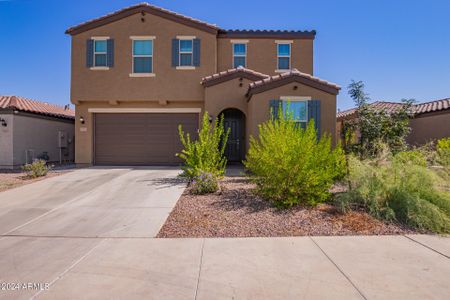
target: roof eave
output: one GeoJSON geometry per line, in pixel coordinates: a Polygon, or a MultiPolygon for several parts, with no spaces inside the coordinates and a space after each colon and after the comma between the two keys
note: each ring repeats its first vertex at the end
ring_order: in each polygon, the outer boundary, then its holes
{"type": "Polygon", "coordinates": [[[213,34],[217,35],[219,28],[208,24],[189,19],[189,18],[177,15],[176,14],[147,5],[140,5],[127,8],[112,14],[104,16],[70,28],[65,31],[66,34],[74,35],[99,27],[116,21],[138,13],[144,14],[147,13],[151,14],[167,19],[213,34]]]}

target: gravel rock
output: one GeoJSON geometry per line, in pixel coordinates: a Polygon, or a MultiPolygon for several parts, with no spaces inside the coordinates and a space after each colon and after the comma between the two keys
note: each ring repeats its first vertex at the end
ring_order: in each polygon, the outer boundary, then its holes
{"type": "Polygon", "coordinates": [[[215,194],[203,195],[193,195],[189,193],[189,188],[185,191],[160,231],[157,237],[164,238],[187,237],[257,237],[323,235],[380,235],[414,233],[414,231],[397,224],[389,224],[374,218],[362,211],[354,211],[347,214],[341,214],[330,204],[321,204],[315,207],[307,207],[297,206],[290,209],[277,209],[269,202],[254,194],[255,186],[243,177],[225,177],[221,182],[221,191],[215,194]]]}

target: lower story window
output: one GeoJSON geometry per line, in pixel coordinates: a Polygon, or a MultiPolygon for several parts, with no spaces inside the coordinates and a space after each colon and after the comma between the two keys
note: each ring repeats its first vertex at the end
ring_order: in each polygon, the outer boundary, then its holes
{"type": "Polygon", "coordinates": [[[283,112],[286,114],[289,113],[292,115],[294,121],[299,124],[300,127],[305,128],[306,128],[307,122],[307,106],[307,101],[295,101],[283,100],[282,105],[283,112]]]}
{"type": "Polygon", "coordinates": [[[133,40],[133,73],[153,73],[153,40],[133,40]]]}

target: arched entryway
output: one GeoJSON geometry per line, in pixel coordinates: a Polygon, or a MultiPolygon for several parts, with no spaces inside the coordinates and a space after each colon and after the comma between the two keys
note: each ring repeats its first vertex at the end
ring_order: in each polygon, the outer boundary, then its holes
{"type": "Polygon", "coordinates": [[[224,126],[225,130],[231,129],[230,132],[225,150],[225,155],[227,158],[228,162],[233,163],[241,162],[244,158],[245,152],[245,116],[243,112],[238,109],[232,108],[223,110],[220,114],[224,116],[224,126]]]}

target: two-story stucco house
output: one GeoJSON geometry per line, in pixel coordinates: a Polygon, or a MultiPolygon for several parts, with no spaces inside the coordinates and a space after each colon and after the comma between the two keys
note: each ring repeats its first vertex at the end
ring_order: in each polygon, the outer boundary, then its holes
{"type": "Polygon", "coordinates": [[[180,123],[188,133],[196,134],[203,112],[207,111],[212,119],[224,113],[226,127],[232,128],[226,153],[229,161],[239,161],[244,158],[250,135],[258,135],[258,125],[270,118],[271,107],[276,107],[289,100],[298,122],[304,123],[314,117],[318,131],[330,133],[335,141],[336,123],[336,97],[341,87],[313,76],[313,45],[316,31],[224,30],[214,25],[144,3],[126,8],[68,29],[66,33],[72,36],[71,102],[76,105],[76,163],[80,165],[105,164],[134,165],[179,163],[175,153],[181,150],[177,128],[180,123]]]}

